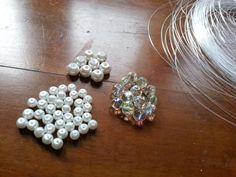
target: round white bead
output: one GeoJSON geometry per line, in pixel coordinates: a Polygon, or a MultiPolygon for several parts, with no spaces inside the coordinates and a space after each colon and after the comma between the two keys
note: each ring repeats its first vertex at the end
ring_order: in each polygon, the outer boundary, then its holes
{"type": "Polygon", "coordinates": [[[77,116],[73,118],[73,124],[74,122],[75,126],[80,126],[78,125],[82,124],[83,120],[82,117],[78,116],[77,116]]]}
{"type": "Polygon", "coordinates": [[[104,73],[99,69],[94,70],[91,74],[91,79],[96,82],[101,82],[102,81],[104,77],[104,73]]]}
{"type": "Polygon", "coordinates": [[[41,138],[44,134],[45,132],[43,128],[42,127],[38,127],[34,130],[34,134],[36,138],[41,138]]]}
{"type": "Polygon", "coordinates": [[[57,110],[53,113],[53,117],[55,120],[62,119],[63,118],[63,114],[62,111],[58,110],[57,110]]]}
{"type": "Polygon", "coordinates": [[[80,68],[80,72],[81,76],[85,77],[89,77],[91,74],[92,70],[90,66],[89,65],[85,65],[80,68]]]}
{"type": "Polygon", "coordinates": [[[54,133],[55,129],[55,125],[51,123],[47,124],[46,124],[44,128],[46,130],[44,131],[51,134],[54,133]]]}
{"type": "Polygon", "coordinates": [[[105,60],[106,62],[107,57],[106,53],[102,51],[99,51],[96,55],[96,56],[100,63],[104,62],[105,60]]]}
{"type": "Polygon", "coordinates": [[[92,105],[88,103],[85,103],[83,106],[83,111],[86,112],[91,112],[92,108],[92,105]]]}
{"type": "Polygon", "coordinates": [[[37,104],[38,108],[43,109],[45,109],[47,105],[47,101],[43,99],[42,99],[40,100],[39,100],[37,104]]]}
{"type": "Polygon", "coordinates": [[[66,97],[64,100],[64,102],[65,104],[70,106],[73,105],[73,98],[69,97],[66,97]]]}
{"type": "Polygon", "coordinates": [[[54,103],[54,105],[57,107],[55,108],[60,108],[64,105],[64,101],[60,99],[56,99],[54,103]]]}
{"type": "Polygon", "coordinates": [[[54,140],[53,138],[51,145],[53,149],[58,150],[62,148],[64,143],[63,144],[63,140],[59,138],[55,138],[54,140]]]}
{"type": "Polygon", "coordinates": [[[58,89],[56,86],[51,86],[49,89],[49,93],[52,95],[57,95],[58,89]]]}
{"type": "Polygon", "coordinates": [[[82,99],[78,98],[80,99],[76,99],[74,102],[74,106],[79,107],[83,107],[83,103],[84,104],[82,99]]]}
{"type": "Polygon", "coordinates": [[[62,108],[62,112],[65,113],[69,113],[71,111],[71,107],[68,105],[63,105],[62,108]]]}
{"type": "Polygon", "coordinates": [[[57,131],[57,136],[62,139],[65,139],[68,135],[68,131],[64,128],[60,129],[57,131]]]}
{"type": "Polygon", "coordinates": [[[66,96],[66,93],[64,91],[60,91],[57,93],[57,97],[62,100],[64,100],[66,96]]]}
{"type": "Polygon", "coordinates": [[[37,105],[37,100],[34,98],[29,98],[27,102],[27,105],[32,108],[36,107],[37,105]]]}
{"type": "Polygon", "coordinates": [[[65,122],[69,122],[73,121],[73,115],[70,113],[65,113],[63,116],[63,118],[65,122]]]}
{"type": "Polygon", "coordinates": [[[102,64],[101,62],[100,69],[105,75],[110,73],[111,72],[111,68],[108,62],[103,62],[102,64]]]}
{"type": "Polygon", "coordinates": [[[52,134],[47,133],[45,134],[44,134],[42,138],[42,142],[47,145],[52,143],[53,138],[52,134]]]}
{"type": "Polygon", "coordinates": [[[21,117],[17,119],[16,124],[17,127],[23,129],[21,128],[26,128],[28,123],[28,120],[26,118],[22,117],[21,117]]]}
{"type": "Polygon", "coordinates": [[[40,120],[44,117],[45,113],[42,109],[37,109],[34,114],[34,117],[39,120],[40,120]]]}
{"type": "Polygon", "coordinates": [[[89,129],[87,124],[82,123],[79,127],[79,129],[78,129],[80,134],[86,134],[87,133],[89,129]]]}
{"type": "Polygon", "coordinates": [[[76,116],[82,116],[83,114],[83,109],[80,107],[76,107],[75,109],[74,107],[73,114],[76,116]]]}
{"type": "Polygon", "coordinates": [[[78,92],[79,97],[84,98],[85,95],[87,95],[87,90],[82,88],[82,90],[81,88],[78,92]]]}
{"type": "Polygon", "coordinates": [[[47,114],[43,116],[42,121],[44,124],[48,124],[53,122],[53,116],[51,114],[47,114]]]}
{"type": "Polygon", "coordinates": [[[57,98],[55,95],[49,95],[47,98],[47,102],[51,104],[55,104],[54,103],[57,98]]]}
{"type": "Polygon", "coordinates": [[[73,91],[70,91],[69,95],[71,98],[76,99],[78,96],[78,92],[75,90],[71,90],[73,91]]]}
{"type": "Polygon", "coordinates": [[[55,105],[51,104],[48,104],[46,108],[46,112],[49,114],[53,114],[54,113],[56,109],[55,105]]]}
{"type": "Polygon", "coordinates": [[[60,86],[59,84],[58,91],[62,91],[67,92],[68,89],[66,85],[65,84],[61,84],[60,86]]]}
{"type": "Polygon", "coordinates": [[[46,100],[49,95],[50,94],[46,91],[41,91],[39,94],[39,98],[45,100],[46,100]]]}
{"type": "Polygon", "coordinates": [[[69,132],[72,132],[70,131],[74,130],[75,126],[74,123],[70,122],[67,122],[65,125],[65,129],[69,132]]]}
{"type": "Polygon", "coordinates": [[[99,68],[99,61],[97,59],[93,58],[91,58],[88,63],[88,64],[91,68],[93,70],[99,68]]]}
{"type": "Polygon", "coordinates": [[[98,125],[96,120],[90,120],[88,123],[88,125],[89,129],[94,130],[96,129],[98,125]]]}
{"type": "Polygon", "coordinates": [[[92,119],[92,115],[89,113],[87,112],[83,114],[82,117],[82,118],[84,122],[88,122],[92,119]]]}
{"type": "Polygon", "coordinates": [[[79,139],[80,135],[80,134],[78,130],[74,130],[70,132],[70,137],[72,140],[76,140],[79,139]]]}
{"type": "Polygon", "coordinates": [[[56,119],[55,126],[57,129],[60,129],[65,127],[65,123],[64,120],[60,119],[58,119],[57,121],[56,119]]]}
{"type": "Polygon", "coordinates": [[[22,114],[23,117],[27,119],[29,119],[33,118],[34,114],[34,111],[31,109],[28,108],[24,110],[22,114]]]}
{"type": "Polygon", "coordinates": [[[92,55],[94,55],[92,50],[86,50],[84,53],[86,57],[90,58],[94,56],[92,55]]]}
{"type": "Polygon", "coordinates": [[[92,96],[88,95],[85,95],[83,99],[83,102],[86,103],[92,103],[93,99],[92,96]]]}
{"type": "Polygon", "coordinates": [[[80,70],[79,71],[79,67],[77,63],[70,63],[67,67],[67,72],[69,75],[74,76],[78,75],[80,70]]]}
{"type": "Polygon", "coordinates": [[[29,120],[27,126],[28,130],[33,131],[39,126],[39,124],[37,120],[31,119],[33,120],[29,120]]]}
{"type": "Polygon", "coordinates": [[[82,65],[86,65],[87,61],[86,57],[84,56],[77,56],[75,60],[75,61],[79,67],[84,66],[82,65]]]}
{"type": "Polygon", "coordinates": [[[68,91],[76,90],[77,88],[75,84],[72,83],[68,85],[68,91]]]}

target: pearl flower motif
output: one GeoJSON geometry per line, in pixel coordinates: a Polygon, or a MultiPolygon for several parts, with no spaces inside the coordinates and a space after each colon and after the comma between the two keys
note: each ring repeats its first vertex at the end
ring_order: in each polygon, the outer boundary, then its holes
{"type": "MultiPolygon", "coordinates": [[[[51,86],[47,92],[46,90],[39,92],[38,99],[34,98],[29,98],[27,101],[27,106],[30,107],[23,110],[22,115],[16,121],[16,126],[20,129],[24,129],[26,128],[30,131],[32,131],[34,136],[41,139],[43,144],[50,145],[53,149],[58,150],[62,148],[64,144],[64,140],[67,138],[74,140],[78,140],[82,134],[84,135],[91,131],[95,130],[97,127],[97,121],[93,119],[91,113],[92,109],[92,105],[93,99],[91,95],[88,95],[87,90],[83,88],[77,89],[77,86],[72,83],[68,85],[62,84],[58,86],[51,86]]],[[[84,57],[77,57],[76,61],[80,64],[77,65],[87,64],[90,57],[95,57],[92,51],[88,50],[84,57]]],[[[100,60],[96,59],[90,62],[90,65],[94,65],[100,62],[100,60]]],[[[101,52],[100,56],[104,61],[105,54],[101,52]]],[[[97,69],[100,66],[96,66],[97,69]]],[[[92,69],[90,73],[91,75],[92,69]]]]}
{"type": "Polygon", "coordinates": [[[67,66],[67,71],[68,75],[73,76],[79,75],[82,77],[83,77],[87,78],[91,76],[91,79],[95,82],[102,82],[103,78],[104,80],[104,75],[106,75],[110,74],[111,70],[111,67],[107,61],[107,55],[105,52],[101,51],[97,52],[97,54],[93,54],[95,53],[91,50],[86,50],[83,55],[80,55],[76,57],[74,61],[67,66]]]}

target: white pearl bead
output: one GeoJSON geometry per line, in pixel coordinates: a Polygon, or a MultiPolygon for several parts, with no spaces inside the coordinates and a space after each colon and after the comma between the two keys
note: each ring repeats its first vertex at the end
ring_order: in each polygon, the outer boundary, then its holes
{"type": "Polygon", "coordinates": [[[80,134],[86,134],[88,131],[89,130],[88,125],[83,123],[83,125],[82,123],[79,127],[79,129],[78,129],[80,134]]]}
{"type": "Polygon", "coordinates": [[[63,116],[63,118],[65,122],[69,122],[73,121],[73,115],[70,113],[65,113],[63,116]]]}
{"type": "Polygon", "coordinates": [[[33,131],[39,126],[39,124],[37,120],[31,119],[33,120],[29,120],[27,126],[28,130],[33,131]]]}
{"type": "Polygon", "coordinates": [[[55,120],[62,119],[63,118],[63,114],[62,111],[58,110],[57,110],[53,113],[53,117],[55,120]]]}
{"type": "Polygon", "coordinates": [[[80,135],[80,134],[78,130],[74,130],[70,132],[70,137],[72,140],[76,140],[79,139],[80,135]]]}
{"type": "Polygon", "coordinates": [[[73,91],[70,91],[69,95],[72,99],[76,99],[78,96],[78,92],[75,90],[71,90],[73,91]]]}
{"type": "Polygon", "coordinates": [[[64,100],[64,102],[65,104],[70,106],[73,105],[73,98],[69,97],[66,97],[64,100]]]}
{"type": "Polygon", "coordinates": [[[86,50],[84,53],[86,57],[90,58],[94,56],[92,55],[94,55],[92,50],[86,50]]]}
{"type": "Polygon", "coordinates": [[[74,107],[73,114],[76,116],[82,116],[83,114],[83,109],[80,107],[76,107],[75,109],[74,107]]]}
{"type": "Polygon", "coordinates": [[[74,117],[73,122],[75,125],[76,126],[80,126],[78,125],[82,124],[83,120],[82,117],[78,116],[76,116],[77,117],[74,117]]]}
{"type": "Polygon", "coordinates": [[[71,111],[71,107],[68,105],[63,105],[62,108],[62,112],[65,113],[69,113],[71,111]]]}
{"type": "Polygon", "coordinates": [[[50,94],[46,91],[41,91],[39,94],[39,98],[43,100],[46,100],[49,95],[50,94]]]}
{"type": "Polygon", "coordinates": [[[90,120],[88,123],[88,125],[89,129],[94,130],[96,129],[98,125],[96,120],[90,120]]]}
{"type": "Polygon", "coordinates": [[[79,67],[77,63],[70,63],[67,67],[67,72],[69,75],[74,76],[78,75],[80,70],[79,71],[79,67]]]}
{"type": "Polygon", "coordinates": [[[55,138],[55,140],[54,138],[51,145],[53,149],[58,150],[62,148],[64,143],[63,144],[63,140],[59,138],[55,138]]]}
{"type": "Polygon", "coordinates": [[[84,104],[82,99],[78,98],[80,99],[76,99],[74,102],[74,106],[79,107],[83,107],[83,103],[84,104]]]}
{"type": "Polygon", "coordinates": [[[56,119],[55,126],[57,129],[60,129],[65,127],[65,123],[64,120],[60,119],[58,119],[57,121],[56,119]]]}
{"type": "Polygon", "coordinates": [[[47,101],[43,99],[39,100],[37,105],[39,109],[40,108],[41,109],[45,109],[47,105],[47,101]]]}
{"type": "Polygon", "coordinates": [[[37,100],[34,98],[29,98],[27,102],[27,105],[32,108],[36,107],[37,105],[37,100]]]}
{"type": "Polygon", "coordinates": [[[110,73],[111,72],[111,68],[108,62],[103,62],[102,64],[101,62],[100,69],[105,75],[110,73]]]}
{"type": "Polygon", "coordinates": [[[51,104],[53,104],[57,98],[55,95],[49,95],[47,98],[47,102],[51,104]]]}
{"type": "Polygon", "coordinates": [[[28,120],[25,118],[21,117],[17,119],[16,124],[17,127],[23,129],[21,128],[26,128],[28,123],[28,120]]]}
{"type": "Polygon", "coordinates": [[[57,136],[62,139],[65,139],[68,135],[68,131],[64,128],[60,129],[57,131],[57,136]]]}
{"type": "Polygon", "coordinates": [[[75,60],[75,61],[79,67],[84,66],[82,65],[86,65],[87,61],[86,57],[84,56],[77,56],[75,60]]]}
{"type": "Polygon", "coordinates": [[[85,95],[83,99],[83,102],[86,103],[92,103],[93,99],[92,96],[88,95],[85,95]]]}
{"type": "Polygon", "coordinates": [[[75,84],[72,83],[68,85],[68,91],[76,90],[77,88],[75,84]]]}
{"type": "Polygon", "coordinates": [[[106,62],[107,57],[106,53],[102,51],[99,51],[96,55],[96,56],[100,63],[104,62],[105,60],[106,62]]]}
{"type": "Polygon", "coordinates": [[[53,122],[53,116],[51,114],[47,114],[43,116],[42,121],[44,124],[48,124],[53,122]]]}
{"type": "Polygon", "coordinates": [[[82,88],[82,90],[81,88],[78,92],[79,97],[84,98],[85,95],[87,95],[87,90],[82,88]]]}
{"type": "Polygon", "coordinates": [[[66,96],[66,93],[64,91],[60,91],[57,93],[57,97],[62,100],[64,100],[66,96]]]}
{"type": "Polygon", "coordinates": [[[49,89],[49,93],[52,95],[57,95],[58,91],[58,88],[55,86],[51,86],[49,89]]]}
{"type": "Polygon", "coordinates": [[[104,73],[99,69],[94,70],[91,74],[91,79],[96,82],[101,82],[102,81],[104,77],[104,73]]]}
{"type": "Polygon", "coordinates": [[[34,111],[31,109],[28,108],[24,110],[22,114],[23,117],[27,119],[29,119],[33,118],[34,114],[34,111]]]}
{"type": "Polygon", "coordinates": [[[47,133],[45,134],[44,134],[42,138],[42,142],[47,145],[52,143],[53,137],[51,134],[47,133]]]}
{"type": "Polygon", "coordinates": [[[70,122],[67,122],[65,125],[65,129],[69,132],[72,132],[70,131],[74,130],[75,126],[74,123],[70,122]]]}
{"type": "Polygon", "coordinates": [[[62,91],[67,92],[68,89],[66,85],[65,84],[61,84],[60,86],[59,84],[58,91],[62,91]]]}
{"type": "Polygon", "coordinates": [[[54,105],[57,107],[55,108],[60,108],[64,105],[64,101],[60,99],[56,99],[54,103],[54,105]]]}
{"type": "Polygon", "coordinates": [[[37,109],[34,114],[34,117],[39,120],[40,120],[44,117],[45,113],[42,109],[37,109]]]}
{"type": "Polygon", "coordinates": [[[46,112],[49,114],[53,114],[54,113],[56,109],[55,105],[51,104],[48,104],[46,108],[46,112]]]}
{"type": "Polygon", "coordinates": [[[86,112],[91,112],[92,108],[92,105],[88,103],[85,103],[83,106],[83,111],[86,112]]]}
{"type": "Polygon", "coordinates": [[[44,134],[45,132],[43,128],[42,127],[38,127],[34,130],[34,134],[36,138],[41,138],[44,134]]]}
{"type": "Polygon", "coordinates": [[[88,64],[91,68],[93,70],[99,68],[99,61],[97,59],[93,58],[91,58],[88,63],[88,64]]]}
{"type": "Polygon", "coordinates": [[[80,68],[80,72],[81,76],[85,77],[89,77],[91,74],[92,70],[90,66],[89,65],[85,65],[80,68]]]}
{"type": "Polygon", "coordinates": [[[86,113],[83,114],[82,118],[84,122],[88,122],[92,119],[92,115],[91,114],[86,112],[86,113]]]}
{"type": "Polygon", "coordinates": [[[46,124],[44,128],[46,130],[44,131],[51,134],[54,133],[55,129],[55,125],[51,123],[47,124],[46,124]]]}

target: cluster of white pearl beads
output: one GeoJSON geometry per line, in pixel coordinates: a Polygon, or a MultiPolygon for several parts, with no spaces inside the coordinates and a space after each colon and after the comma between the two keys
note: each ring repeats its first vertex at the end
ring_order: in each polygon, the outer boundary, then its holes
{"type": "Polygon", "coordinates": [[[56,150],[63,148],[63,140],[69,136],[73,140],[78,140],[81,134],[86,134],[89,130],[95,130],[97,127],[97,121],[92,119],[91,110],[92,112],[92,104],[91,106],[93,100],[92,96],[88,95],[86,90],[82,88],[77,91],[76,85],[71,83],[67,86],[63,84],[58,87],[54,86],[50,87],[48,91],[41,91],[39,94],[39,100],[33,98],[29,98],[27,102],[28,108],[23,111],[22,117],[18,118],[16,122],[16,126],[21,129],[26,128],[31,131],[33,131],[36,138],[42,138],[42,142],[47,145],[51,144],[52,148],[56,150]],[[55,133],[57,137],[53,138],[55,133]]]}
{"type": "Polygon", "coordinates": [[[95,55],[92,50],[86,50],[84,53],[84,55],[77,56],[74,62],[69,64],[67,67],[67,71],[69,75],[74,76],[79,75],[79,74],[83,77],[90,77],[91,75],[91,79],[96,82],[101,82],[106,74],[108,74],[111,72],[111,68],[108,62],[106,62],[107,58],[107,55],[103,52],[101,51],[99,52],[95,55]]]}

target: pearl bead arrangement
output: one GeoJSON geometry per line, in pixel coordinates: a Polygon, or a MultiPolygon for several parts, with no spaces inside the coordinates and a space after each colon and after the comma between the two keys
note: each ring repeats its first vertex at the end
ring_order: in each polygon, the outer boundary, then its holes
{"type": "Polygon", "coordinates": [[[121,79],[121,81],[113,86],[112,95],[113,100],[112,101],[112,109],[115,115],[117,115],[126,121],[129,121],[139,126],[143,126],[143,123],[147,120],[152,122],[155,116],[157,100],[156,91],[156,87],[152,85],[148,85],[147,80],[143,77],[142,77],[137,76],[137,74],[133,72],[129,72],[128,74],[121,79]]]}
{"type": "Polygon", "coordinates": [[[27,102],[28,108],[23,111],[22,117],[18,118],[16,122],[16,126],[20,129],[26,128],[33,133],[36,138],[41,138],[44,145],[51,145],[52,149],[58,150],[63,147],[63,140],[69,137],[73,140],[78,140],[81,135],[87,134],[89,130],[96,130],[97,126],[98,126],[97,121],[92,118],[92,104],[93,98],[88,94],[86,90],[82,88],[78,90],[77,89],[76,85],[71,83],[67,86],[63,84],[57,87],[55,86],[50,87],[48,91],[41,91],[39,94],[39,99],[33,98],[29,98],[27,102]]]}
{"type": "Polygon", "coordinates": [[[67,67],[67,71],[68,75],[72,76],[76,76],[79,75],[82,77],[86,78],[90,77],[94,82],[102,82],[103,78],[104,80],[104,75],[108,75],[111,71],[111,67],[107,61],[106,63],[107,57],[106,53],[105,53],[101,51],[96,54],[94,54],[92,50],[86,50],[84,53],[84,55],[80,55],[75,58],[74,62],[70,63],[67,67]]]}

